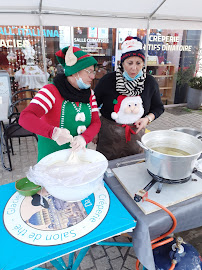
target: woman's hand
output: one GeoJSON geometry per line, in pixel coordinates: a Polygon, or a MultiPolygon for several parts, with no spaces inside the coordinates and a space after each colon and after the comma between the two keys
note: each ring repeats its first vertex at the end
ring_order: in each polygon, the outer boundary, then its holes
{"type": "Polygon", "coordinates": [[[149,119],[146,117],[142,118],[139,119],[139,120],[135,122],[135,125],[137,129],[136,134],[141,130],[147,126],[149,122],[149,119]]]}
{"type": "Polygon", "coordinates": [[[52,138],[60,147],[62,145],[73,141],[73,136],[71,135],[69,130],[65,128],[61,128],[55,127],[53,131],[52,138]]]}
{"type": "Polygon", "coordinates": [[[73,140],[70,145],[72,147],[72,151],[75,151],[84,150],[86,146],[86,142],[83,136],[81,135],[77,135],[79,136],[75,136],[73,139],[73,140]]]}

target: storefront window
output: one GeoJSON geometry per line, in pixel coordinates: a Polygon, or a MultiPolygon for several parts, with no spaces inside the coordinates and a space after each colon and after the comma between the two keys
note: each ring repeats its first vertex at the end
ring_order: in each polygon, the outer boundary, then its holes
{"type": "MultiPolygon", "coordinates": [[[[150,29],[148,45],[147,66],[147,72],[155,77],[159,85],[162,100],[165,104],[176,103],[182,103],[186,102],[188,87],[188,81],[196,74],[196,70],[201,68],[200,45],[201,31],[185,30],[150,29]]],[[[118,41],[119,39],[117,58],[117,64],[120,64],[121,48],[121,44],[128,35],[137,36],[143,40],[145,52],[146,50],[147,29],[118,29],[118,41]]]]}
{"type": "Polygon", "coordinates": [[[114,70],[115,62],[114,63],[115,55],[115,47],[116,33],[116,29],[106,28],[102,28],[90,27],[86,28],[82,27],[75,27],[74,30],[74,46],[78,47],[82,50],[87,52],[91,55],[94,56],[98,63],[96,70],[97,71],[95,79],[92,86],[94,88],[97,83],[101,77],[103,77],[105,74],[114,70]]]}
{"type": "MultiPolygon", "coordinates": [[[[180,59],[180,52],[181,52],[180,48],[182,41],[183,31],[170,30],[160,29],[151,29],[149,36],[148,48],[147,65],[147,72],[155,77],[159,85],[162,101],[166,104],[173,103],[174,98],[175,86],[175,74],[178,68],[180,59]]],[[[144,43],[146,44],[146,39],[144,39],[144,43]]]]}
{"type": "Polygon", "coordinates": [[[161,29],[152,29],[149,37],[148,60],[147,65],[148,63],[147,71],[151,74],[157,79],[159,85],[162,98],[165,104],[176,103],[182,103],[186,102],[188,87],[188,83],[190,78],[194,76],[197,54],[196,54],[199,47],[200,31],[173,30],[161,29]]]}
{"type": "Polygon", "coordinates": [[[45,80],[42,57],[41,42],[41,37],[40,28],[33,26],[0,26],[0,70],[5,70],[9,73],[11,81],[11,88],[12,92],[22,88],[40,88],[40,80],[45,80]]]}
{"type": "MultiPolygon", "coordinates": [[[[95,78],[92,84],[93,89],[101,77],[105,75],[105,74],[114,70],[115,48],[116,33],[116,29],[101,28],[89,27],[75,27],[73,28],[66,26],[53,27],[54,29],[51,37],[46,36],[45,39],[46,54],[47,62],[47,69],[50,75],[49,82],[52,82],[54,76],[59,72],[63,72],[63,69],[60,64],[58,64],[55,54],[56,51],[72,44],[77,47],[93,56],[97,60],[98,64],[96,68],[97,73],[95,78]],[[58,36],[57,33],[58,30],[58,36]]],[[[47,31],[51,27],[44,27],[47,31]]]]}
{"type": "Polygon", "coordinates": [[[57,71],[62,72],[63,72],[63,69],[61,65],[58,65],[58,62],[56,58],[55,54],[61,47],[65,47],[64,43],[67,42],[66,46],[70,45],[70,27],[65,27],[47,26],[49,27],[44,27],[44,32],[45,30],[46,35],[44,35],[45,50],[46,61],[47,71],[49,75],[48,80],[49,83],[52,83],[54,78],[57,73],[57,71]]]}
{"type": "MultiPolygon", "coordinates": [[[[98,62],[96,76],[91,88],[94,88],[98,82],[106,73],[114,71],[120,62],[121,52],[121,45],[127,36],[137,36],[143,40],[145,52],[146,48],[147,29],[121,28],[118,29],[112,28],[80,27],[58,26],[47,26],[42,29],[44,40],[45,52],[45,58],[47,70],[47,75],[44,71],[44,57],[42,47],[41,31],[39,26],[0,26],[0,70],[5,70],[9,73],[13,92],[22,88],[31,88],[40,89],[46,82],[51,83],[55,75],[58,73],[64,72],[62,67],[58,62],[55,55],[56,51],[72,44],[95,57],[98,62]]],[[[197,75],[202,76],[202,48],[201,31],[185,30],[151,29],[149,34],[147,64],[147,72],[155,77],[160,87],[161,97],[165,104],[186,102],[186,98],[188,89],[188,82],[191,77],[197,75]]]]}

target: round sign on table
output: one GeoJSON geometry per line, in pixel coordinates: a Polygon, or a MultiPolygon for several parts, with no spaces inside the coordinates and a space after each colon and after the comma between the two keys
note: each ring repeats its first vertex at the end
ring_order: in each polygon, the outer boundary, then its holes
{"type": "Polygon", "coordinates": [[[105,187],[100,187],[97,191],[85,199],[78,202],[68,202],[57,199],[52,196],[43,189],[42,194],[42,200],[39,193],[28,197],[21,196],[18,192],[14,193],[5,206],[3,218],[5,227],[10,234],[18,240],[28,244],[40,246],[49,246],[67,243],[80,238],[94,230],[102,221],[106,216],[109,209],[110,199],[108,192],[105,187]]]}

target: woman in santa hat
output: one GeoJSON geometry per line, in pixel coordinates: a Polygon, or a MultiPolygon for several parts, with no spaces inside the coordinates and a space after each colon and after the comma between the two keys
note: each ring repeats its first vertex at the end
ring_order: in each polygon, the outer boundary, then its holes
{"type": "Polygon", "coordinates": [[[38,138],[38,161],[47,155],[53,152],[71,147],[73,151],[77,151],[86,147],[86,144],[90,142],[99,131],[101,123],[99,118],[97,105],[93,90],[90,89],[91,83],[95,77],[95,73],[94,69],[97,62],[94,58],[78,48],[69,46],[64,48],[56,53],[56,56],[59,62],[64,68],[64,74],[58,74],[54,79],[52,84],[45,85],[35,96],[27,108],[21,112],[19,123],[26,129],[39,135],[38,138]]]}
{"type": "MultiPolygon", "coordinates": [[[[121,62],[116,71],[105,75],[98,83],[95,89],[95,93],[98,106],[101,106],[101,128],[98,135],[97,146],[97,150],[102,153],[110,160],[122,157],[140,153],[142,150],[135,140],[140,140],[145,131],[146,126],[161,115],[164,111],[164,107],[161,100],[158,84],[154,78],[150,75],[146,74],[146,70],[144,66],[145,56],[143,50],[143,42],[137,37],[128,36],[122,44],[122,49],[121,62]]],[[[96,137],[93,141],[96,142],[96,137]]]]}

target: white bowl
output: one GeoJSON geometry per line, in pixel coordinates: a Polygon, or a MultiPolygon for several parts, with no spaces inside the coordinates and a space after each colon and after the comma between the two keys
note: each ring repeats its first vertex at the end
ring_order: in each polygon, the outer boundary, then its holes
{"type": "MultiPolygon", "coordinates": [[[[101,185],[104,185],[103,178],[104,173],[108,166],[108,162],[104,155],[97,151],[89,149],[86,149],[86,151],[79,151],[77,154],[79,159],[88,161],[91,163],[99,162],[103,161],[103,165],[101,170],[99,172],[95,171],[89,175],[91,176],[78,184],[70,183],[72,185],[66,186],[61,183],[56,185],[43,185],[48,192],[50,194],[56,198],[66,201],[70,201],[72,202],[76,201],[80,201],[96,191],[95,190],[101,185]]],[[[71,149],[65,149],[53,153],[45,157],[38,162],[38,164],[46,166],[50,166],[56,162],[65,161],[67,160],[71,153],[71,149]]],[[[74,164],[72,164],[72,169],[74,169],[74,164]]]]}

